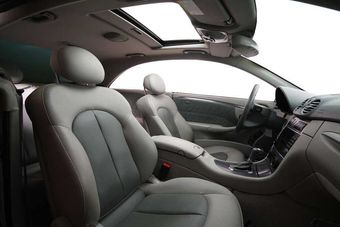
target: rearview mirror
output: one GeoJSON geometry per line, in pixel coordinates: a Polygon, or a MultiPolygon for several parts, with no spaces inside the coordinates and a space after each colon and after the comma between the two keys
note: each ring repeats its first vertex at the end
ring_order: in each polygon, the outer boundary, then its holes
{"type": "Polygon", "coordinates": [[[246,57],[252,57],[258,55],[259,51],[257,43],[251,38],[244,36],[240,35],[236,35],[232,37],[232,48],[241,55],[245,56],[246,57]]]}

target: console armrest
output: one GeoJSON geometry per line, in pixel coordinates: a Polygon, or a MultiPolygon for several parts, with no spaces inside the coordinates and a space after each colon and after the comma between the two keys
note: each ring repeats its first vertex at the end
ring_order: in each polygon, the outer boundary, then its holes
{"type": "Polygon", "coordinates": [[[198,145],[188,141],[175,137],[160,135],[162,136],[153,136],[152,138],[156,145],[159,150],[162,150],[174,153],[176,153],[189,159],[194,159],[198,157],[203,154],[204,150],[203,148],[198,145]]]}

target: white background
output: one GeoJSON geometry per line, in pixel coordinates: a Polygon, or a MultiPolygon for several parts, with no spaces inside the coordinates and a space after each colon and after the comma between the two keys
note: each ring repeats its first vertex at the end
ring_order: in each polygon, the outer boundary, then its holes
{"type": "Polygon", "coordinates": [[[260,54],[251,59],[304,89],[315,94],[321,94],[340,93],[340,12],[320,7],[288,0],[256,0],[257,5],[258,21],[254,39],[258,43],[260,50],[260,54]]]}

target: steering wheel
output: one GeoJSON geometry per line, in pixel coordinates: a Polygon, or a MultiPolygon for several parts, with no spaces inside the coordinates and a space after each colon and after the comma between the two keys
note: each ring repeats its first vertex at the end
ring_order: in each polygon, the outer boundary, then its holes
{"type": "Polygon", "coordinates": [[[255,84],[252,90],[246,105],[242,114],[237,124],[235,131],[238,132],[243,128],[245,127],[244,124],[248,116],[250,111],[254,106],[255,99],[256,95],[258,92],[260,86],[257,84],[255,84]]]}

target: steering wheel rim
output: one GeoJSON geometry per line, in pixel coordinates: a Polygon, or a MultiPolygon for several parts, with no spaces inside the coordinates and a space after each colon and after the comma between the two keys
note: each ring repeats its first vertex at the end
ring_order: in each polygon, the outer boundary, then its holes
{"type": "Polygon", "coordinates": [[[249,114],[250,110],[254,107],[255,99],[256,96],[258,92],[260,86],[257,84],[255,84],[251,92],[246,105],[242,114],[237,124],[235,131],[238,132],[243,128],[244,128],[244,124],[249,114]]]}

